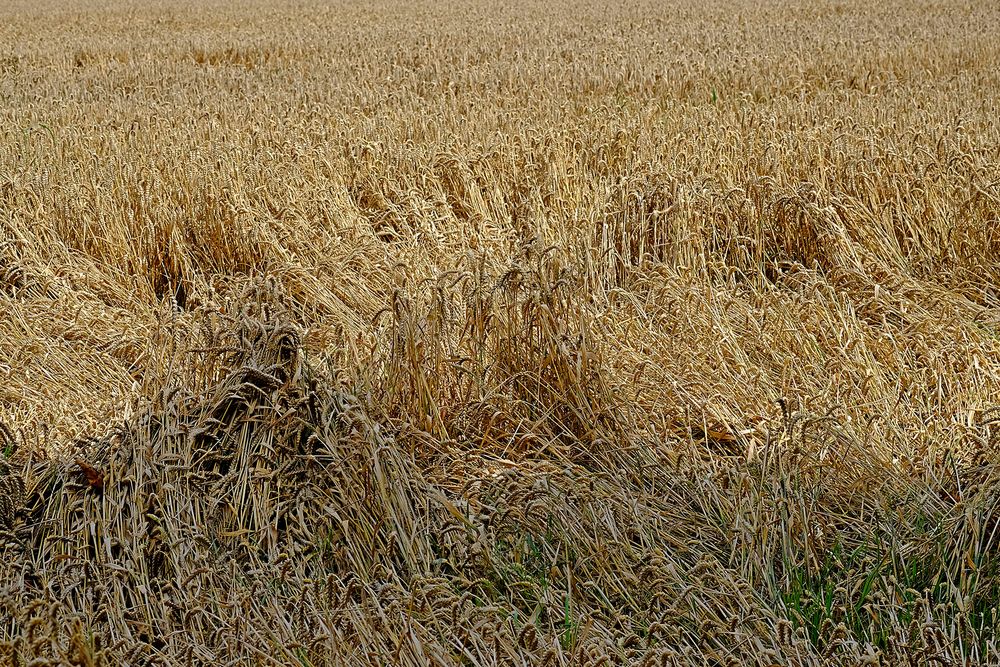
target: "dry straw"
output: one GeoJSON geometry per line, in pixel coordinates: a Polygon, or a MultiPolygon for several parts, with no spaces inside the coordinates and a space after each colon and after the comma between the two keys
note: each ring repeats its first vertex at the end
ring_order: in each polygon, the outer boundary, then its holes
{"type": "Polygon", "coordinates": [[[997,397],[1000,393],[1000,165],[998,8],[986,2],[630,2],[612,12],[602,3],[337,4],[261,1],[252,7],[6,5],[0,9],[0,235],[0,665],[860,665],[999,665],[1000,511],[997,397]]]}

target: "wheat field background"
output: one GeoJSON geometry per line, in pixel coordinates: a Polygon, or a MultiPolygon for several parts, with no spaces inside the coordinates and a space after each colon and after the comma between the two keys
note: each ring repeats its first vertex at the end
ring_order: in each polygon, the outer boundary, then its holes
{"type": "Polygon", "coordinates": [[[965,0],[747,0],[431,2],[50,2],[3,2],[0,20],[0,665],[77,665],[1000,665],[1000,121],[1000,4],[965,0]]]}

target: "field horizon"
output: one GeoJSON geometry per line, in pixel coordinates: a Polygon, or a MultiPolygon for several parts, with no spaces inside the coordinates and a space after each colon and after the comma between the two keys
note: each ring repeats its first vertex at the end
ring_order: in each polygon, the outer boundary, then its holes
{"type": "Polygon", "coordinates": [[[964,0],[752,0],[600,3],[262,0],[244,3],[45,1],[0,6],[0,665],[721,665],[1000,665],[1000,104],[1000,5],[964,0]]]}

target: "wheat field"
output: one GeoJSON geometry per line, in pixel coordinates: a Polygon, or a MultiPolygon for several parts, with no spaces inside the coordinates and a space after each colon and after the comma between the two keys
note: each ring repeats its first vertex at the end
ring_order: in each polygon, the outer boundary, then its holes
{"type": "Polygon", "coordinates": [[[10,0],[0,14],[0,665],[486,665],[611,666],[1000,665],[1000,4],[976,0],[710,0],[374,2],[313,0],[66,2],[10,0]]]}

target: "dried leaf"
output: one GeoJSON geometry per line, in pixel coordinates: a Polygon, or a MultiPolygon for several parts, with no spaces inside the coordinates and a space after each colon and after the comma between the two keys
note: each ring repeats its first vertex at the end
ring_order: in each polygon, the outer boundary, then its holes
{"type": "Polygon", "coordinates": [[[81,470],[85,476],[90,487],[99,491],[103,490],[104,484],[104,475],[92,466],[83,460],[78,458],[74,461],[81,470]]]}

